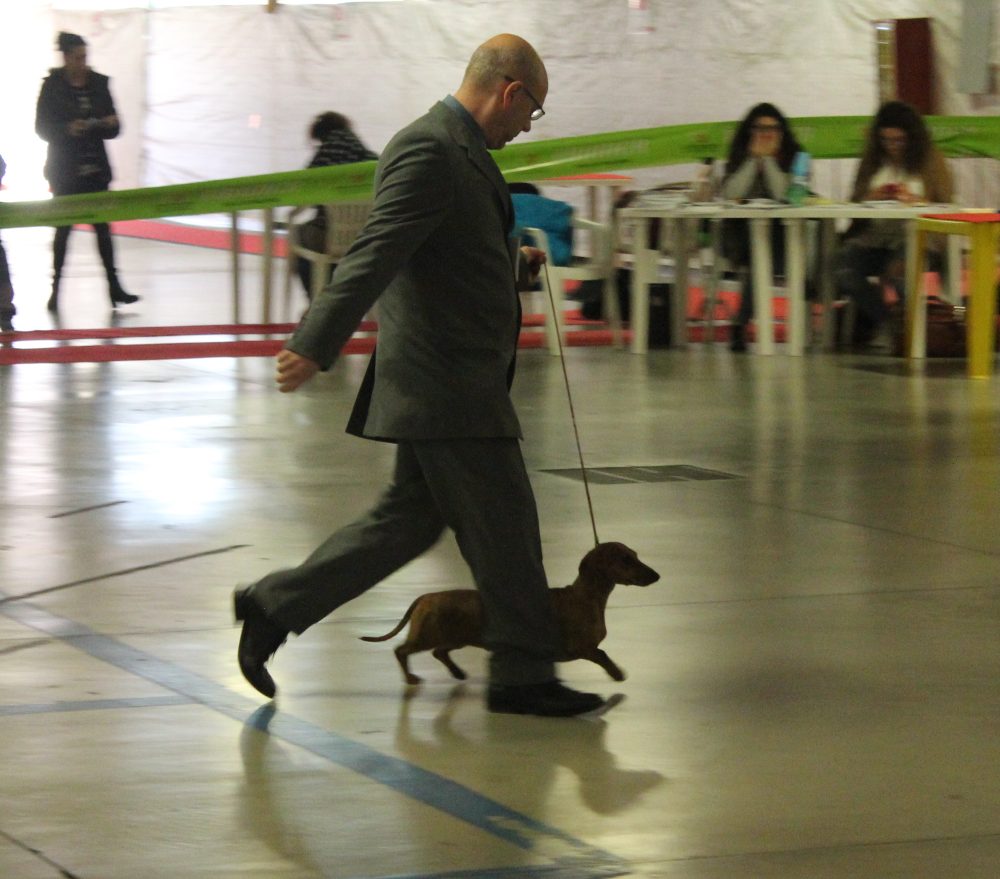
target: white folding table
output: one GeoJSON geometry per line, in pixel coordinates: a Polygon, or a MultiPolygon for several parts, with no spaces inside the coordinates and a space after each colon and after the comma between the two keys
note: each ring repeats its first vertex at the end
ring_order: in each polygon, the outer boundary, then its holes
{"type": "MultiPolygon", "coordinates": [[[[820,293],[825,312],[821,347],[828,351],[834,344],[830,307],[833,301],[832,277],[828,267],[835,244],[835,221],[856,218],[906,220],[906,277],[912,277],[916,219],[923,214],[956,209],[950,206],[858,203],[816,204],[797,207],[775,203],[770,205],[744,205],[725,203],[701,204],[683,203],[660,197],[618,211],[618,221],[634,223],[632,250],[634,262],[631,297],[632,353],[643,353],[648,350],[649,285],[657,280],[659,251],[647,247],[650,221],[657,218],[673,225],[678,258],[675,264],[675,287],[671,302],[672,347],[686,346],[688,252],[699,221],[708,220],[712,222],[715,257],[709,282],[712,299],[717,281],[719,228],[723,219],[749,220],[755,297],[756,352],[767,355],[775,353],[772,300],[773,272],[769,225],[776,218],[786,224],[786,281],[788,304],[788,354],[799,355],[805,352],[808,310],[805,296],[806,220],[820,220],[823,267],[820,272],[820,293]]],[[[951,299],[956,300],[960,282],[959,249],[949,248],[951,299]]]]}

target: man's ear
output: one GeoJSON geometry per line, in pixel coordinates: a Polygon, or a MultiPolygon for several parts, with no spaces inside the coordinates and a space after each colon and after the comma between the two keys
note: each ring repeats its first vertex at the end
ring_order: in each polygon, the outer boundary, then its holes
{"type": "Polygon", "coordinates": [[[501,97],[500,101],[501,105],[504,109],[509,109],[518,91],[523,86],[518,82],[509,82],[503,79],[502,83],[503,87],[501,93],[501,97]]]}

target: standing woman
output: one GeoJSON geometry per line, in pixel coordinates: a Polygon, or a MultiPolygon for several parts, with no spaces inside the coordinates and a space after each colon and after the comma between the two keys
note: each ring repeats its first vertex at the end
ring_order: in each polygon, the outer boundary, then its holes
{"type": "MultiPolygon", "coordinates": [[[[79,35],[62,32],[58,35],[57,46],[64,56],[64,67],[52,68],[43,82],[36,109],[35,131],[49,145],[44,173],[55,196],[107,191],[112,175],[104,140],[116,137],[121,129],[109,88],[109,78],[93,71],[87,65],[86,43],[79,35]]],[[[107,276],[112,307],[137,302],[139,297],[126,292],[120,284],[115,267],[112,237],[107,223],[97,223],[92,225],[96,233],[99,254],[107,276]]],[[[52,291],[48,303],[48,310],[56,312],[61,277],[71,226],[66,224],[55,229],[52,291]]]]}
{"type": "MultiPolygon", "coordinates": [[[[777,201],[785,201],[791,178],[791,167],[796,154],[801,148],[790,128],[787,119],[772,103],[760,103],[749,111],[738,127],[731,144],[722,185],[722,196],[728,200],[769,199],[777,201]]],[[[722,253],[741,275],[741,295],[739,311],[732,329],[730,349],[734,351],[746,351],[745,328],[752,318],[754,298],[752,273],[749,269],[751,256],[748,220],[726,220],[723,226],[722,253]]],[[[771,221],[772,251],[775,264],[784,263],[784,227],[780,221],[771,221]]]]}
{"type": "MultiPolygon", "coordinates": [[[[881,105],[869,129],[851,197],[852,201],[897,201],[908,204],[923,202],[948,203],[953,195],[952,177],[943,156],[933,145],[927,127],[916,109],[902,101],[891,101],[881,105]]],[[[844,243],[836,258],[833,275],[840,297],[853,299],[857,307],[853,343],[864,346],[872,341],[888,316],[882,290],[883,283],[891,284],[902,299],[904,294],[905,237],[903,223],[897,220],[863,220],[854,222],[845,234],[844,243]]]]}

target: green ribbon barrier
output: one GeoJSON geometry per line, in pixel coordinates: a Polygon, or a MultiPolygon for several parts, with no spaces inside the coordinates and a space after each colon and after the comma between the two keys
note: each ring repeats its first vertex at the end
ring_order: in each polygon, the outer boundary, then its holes
{"type": "MultiPolygon", "coordinates": [[[[0,228],[71,224],[155,218],[362,200],[371,196],[375,162],[360,163],[213,181],[61,197],[35,202],[0,203],[0,228]]],[[[493,154],[508,181],[536,181],[551,177],[694,163],[707,157],[724,158],[736,121],[679,125],[515,144],[493,154]]],[[[800,117],[789,121],[804,148],[817,159],[848,158],[860,155],[870,117],[800,117]]],[[[948,156],[1000,158],[1000,117],[927,117],[935,144],[948,156]]]]}
{"type": "Polygon", "coordinates": [[[214,181],[56,197],[45,201],[0,203],[0,228],[46,225],[59,225],[168,217],[221,212],[228,212],[306,204],[364,200],[371,197],[375,161],[214,181]]]}
{"type": "MultiPolygon", "coordinates": [[[[510,146],[495,156],[508,181],[529,181],[548,177],[701,162],[705,157],[724,158],[738,122],[692,124],[550,140],[510,146]]],[[[854,158],[861,154],[871,118],[853,117],[799,117],[789,121],[804,149],[817,159],[854,158]]],[[[926,117],[933,139],[946,156],[1000,158],[1000,117],[926,117]]]]}

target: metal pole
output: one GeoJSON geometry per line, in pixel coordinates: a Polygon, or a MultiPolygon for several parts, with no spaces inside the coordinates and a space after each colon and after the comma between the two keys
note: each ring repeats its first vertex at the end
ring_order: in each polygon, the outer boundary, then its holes
{"type": "Polygon", "coordinates": [[[240,324],[240,290],[239,241],[238,212],[231,212],[231,251],[233,320],[234,324],[240,324]]]}
{"type": "Polygon", "coordinates": [[[263,254],[262,323],[270,323],[272,310],[273,255],[274,231],[274,209],[269,207],[263,210],[264,224],[262,247],[263,254]]]}

